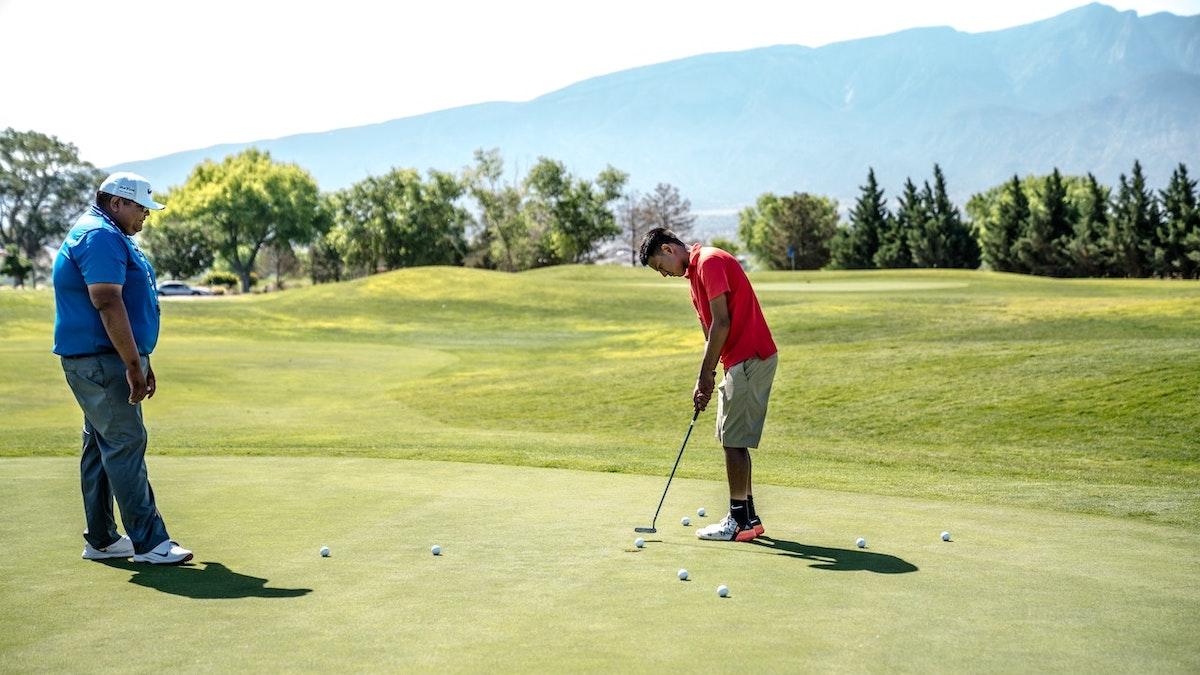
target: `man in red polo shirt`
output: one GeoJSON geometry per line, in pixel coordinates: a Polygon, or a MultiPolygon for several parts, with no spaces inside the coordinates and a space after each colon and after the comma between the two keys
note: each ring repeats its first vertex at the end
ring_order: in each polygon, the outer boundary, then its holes
{"type": "Polygon", "coordinates": [[[645,235],[640,248],[640,261],[664,276],[686,277],[690,283],[692,300],[704,332],[706,347],[693,393],[693,402],[697,410],[704,410],[713,395],[718,359],[725,373],[719,391],[716,437],[724,447],[730,496],[730,511],[721,522],[698,530],[697,537],[701,539],[731,541],[748,541],[764,533],[764,527],[755,510],[752,491],[750,448],[757,448],[761,437],[777,362],[777,350],[750,282],[736,259],[724,250],[699,245],[686,246],[667,228],[654,228],[645,235]]]}

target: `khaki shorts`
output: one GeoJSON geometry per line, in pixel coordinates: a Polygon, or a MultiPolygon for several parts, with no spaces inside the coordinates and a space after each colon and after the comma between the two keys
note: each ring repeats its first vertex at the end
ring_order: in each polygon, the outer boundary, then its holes
{"type": "Polygon", "coordinates": [[[725,447],[740,448],[757,448],[763,431],[770,394],[779,356],[775,354],[766,359],[752,358],[737,364],[727,370],[721,383],[718,387],[719,392],[716,431],[716,437],[725,447]]]}

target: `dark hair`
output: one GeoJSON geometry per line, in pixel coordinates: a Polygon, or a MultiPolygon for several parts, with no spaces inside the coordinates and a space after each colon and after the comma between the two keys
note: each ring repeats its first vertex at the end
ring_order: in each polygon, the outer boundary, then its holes
{"type": "Polygon", "coordinates": [[[114,198],[119,198],[118,196],[108,193],[97,191],[95,198],[95,205],[109,215],[112,216],[111,204],[110,200],[114,198]]]}
{"type": "Polygon", "coordinates": [[[660,252],[662,244],[676,244],[682,247],[687,247],[671,230],[663,227],[657,227],[648,231],[643,238],[640,246],[639,257],[642,266],[647,266],[649,258],[660,252]]]}

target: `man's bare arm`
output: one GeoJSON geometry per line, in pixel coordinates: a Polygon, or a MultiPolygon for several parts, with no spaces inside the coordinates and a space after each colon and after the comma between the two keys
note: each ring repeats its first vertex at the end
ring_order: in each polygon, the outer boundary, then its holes
{"type": "Polygon", "coordinates": [[[136,404],[146,397],[147,389],[146,377],[142,370],[140,358],[126,309],[122,297],[122,285],[109,283],[88,284],[88,293],[94,307],[99,311],[103,325],[109,338],[125,366],[127,379],[130,387],[130,404],[136,404]]]}

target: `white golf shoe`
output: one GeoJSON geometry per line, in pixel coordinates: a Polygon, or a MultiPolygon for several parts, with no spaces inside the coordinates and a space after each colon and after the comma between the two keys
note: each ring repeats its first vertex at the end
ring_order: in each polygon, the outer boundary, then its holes
{"type": "Polygon", "coordinates": [[[741,528],[732,516],[728,513],[720,522],[707,526],[696,531],[696,537],[703,540],[724,541],[748,541],[758,536],[754,528],[741,528]]]}
{"type": "Polygon", "coordinates": [[[175,565],[184,563],[192,559],[193,555],[191,550],[180,547],[176,541],[166,540],[147,553],[133,555],[133,562],[147,562],[153,564],[175,565]]]}
{"type": "Polygon", "coordinates": [[[134,556],[134,546],[128,536],[122,536],[118,541],[104,548],[96,549],[86,542],[82,554],[82,558],[86,560],[96,560],[118,558],[128,558],[134,556]]]}

